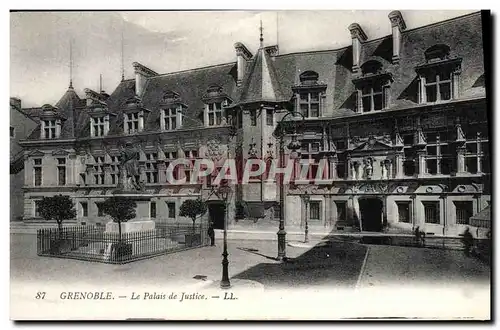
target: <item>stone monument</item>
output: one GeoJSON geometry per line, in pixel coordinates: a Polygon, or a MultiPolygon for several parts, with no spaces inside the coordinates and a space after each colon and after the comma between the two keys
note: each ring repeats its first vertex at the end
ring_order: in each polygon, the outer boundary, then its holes
{"type": "MultiPolygon", "coordinates": [[[[122,233],[133,232],[147,230],[151,230],[155,228],[155,222],[150,219],[150,201],[152,196],[146,193],[144,184],[140,179],[139,156],[139,151],[132,143],[127,142],[125,146],[120,149],[120,163],[119,167],[120,175],[117,189],[113,191],[113,195],[125,197],[136,203],[136,218],[125,222],[121,223],[122,228],[122,233]]],[[[106,232],[118,232],[118,223],[111,221],[106,224],[106,232]]]]}

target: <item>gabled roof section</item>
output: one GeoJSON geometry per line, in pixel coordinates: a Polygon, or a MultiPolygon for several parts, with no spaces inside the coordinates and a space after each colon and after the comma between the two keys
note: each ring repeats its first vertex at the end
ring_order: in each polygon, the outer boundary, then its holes
{"type": "MultiPolygon", "coordinates": [[[[109,97],[106,102],[108,106],[108,110],[113,113],[118,114],[110,119],[110,128],[109,135],[119,134],[124,130],[121,126],[123,119],[122,112],[123,114],[123,106],[127,100],[135,96],[135,79],[122,80],[117,87],[109,97]]],[[[88,136],[90,133],[89,129],[85,129],[82,136],[88,136]]],[[[84,123],[88,126],[88,120],[84,123]]]]}
{"type": "Polygon", "coordinates": [[[283,102],[288,101],[288,99],[283,92],[279,81],[274,62],[266,48],[260,48],[250,64],[250,67],[245,76],[243,83],[237,102],[239,104],[244,104],[260,102],[283,102]]]}
{"type": "Polygon", "coordinates": [[[82,101],[71,86],[55,105],[58,110],[65,119],[61,128],[61,138],[71,138],[75,137],[75,129],[77,129],[74,124],[78,121],[79,113],[78,109],[82,109],[84,99],[82,101]]]}

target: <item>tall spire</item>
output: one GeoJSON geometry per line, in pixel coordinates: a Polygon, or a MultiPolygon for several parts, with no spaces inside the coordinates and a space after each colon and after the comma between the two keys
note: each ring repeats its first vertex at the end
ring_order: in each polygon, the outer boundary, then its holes
{"type": "Polygon", "coordinates": [[[262,18],[260,21],[260,29],[259,27],[260,33],[260,48],[263,48],[263,42],[264,40],[263,35],[263,31],[264,29],[262,25],[262,18]]]}
{"type": "Polygon", "coordinates": [[[124,67],[124,42],[123,27],[123,23],[122,21],[121,36],[121,81],[123,81],[125,80],[124,67]]]}
{"type": "Polygon", "coordinates": [[[278,47],[278,52],[279,50],[279,11],[277,11],[276,14],[276,44],[278,47]]]}
{"type": "Polygon", "coordinates": [[[99,92],[102,92],[103,91],[102,82],[102,74],[100,74],[99,88],[99,92]]]}
{"type": "Polygon", "coordinates": [[[70,61],[69,65],[70,69],[70,76],[69,88],[73,89],[72,79],[73,71],[72,73],[73,67],[73,52],[72,47],[73,41],[74,40],[70,39],[70,61]]]}

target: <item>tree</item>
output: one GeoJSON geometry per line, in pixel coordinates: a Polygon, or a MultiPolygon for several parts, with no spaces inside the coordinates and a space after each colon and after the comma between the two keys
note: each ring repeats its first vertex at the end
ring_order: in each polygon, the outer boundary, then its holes
{"type": "Polygon", "coordinates": [[[193,230],[194,232],[196,218],[206,213],[207,209],[207,207],[205,203],[200,199],[190,199],[184,201],[181,206],[179,215],[181,216],[190,217],[193,222],[193,230]]]}
{"type": "Polygon", "coordinates": [[[39,208],[39,212],[42,217],[46,220],[56,220],[58,226],[59,236],[61,235],[62,231],[62,221],[69,219],[74,219],[76,216],[76,211],[74,207],[74,204],[70,197],[59,194],[51,197],[45,197],[40,201],[39,208]]]}
{"type": "Polygon", "coordinates": [[[102,205],[102,212],[110,216],[114,222],[118,223],[119,235],[120,242],[122,238],[121,223],[135,218],[136,214],[135,210],[136,202],[132,199],[121,196],[113,196],[105,200],[102,205]]]}

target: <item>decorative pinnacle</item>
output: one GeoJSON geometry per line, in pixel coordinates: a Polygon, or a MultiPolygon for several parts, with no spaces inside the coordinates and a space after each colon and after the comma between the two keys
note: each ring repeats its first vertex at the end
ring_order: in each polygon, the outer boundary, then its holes
{"type": "Polygon", "coordinates": [[[70,68],[69,87],[71,90],[73,87],[72,81],[73,69],[73,60],[72,39],[70,39],[70,62],[69,64],[70,68]]]}
{"type": "Polygon", "coordinates": [[[263,42],[264,40],[263,35],[263,31],[264,29],[262,25],[262,20],[260,20],[260,29],[259,27],[260,33],[260,45],[261,49],[263,46],[263,42]]]}

